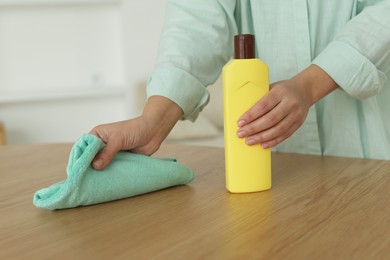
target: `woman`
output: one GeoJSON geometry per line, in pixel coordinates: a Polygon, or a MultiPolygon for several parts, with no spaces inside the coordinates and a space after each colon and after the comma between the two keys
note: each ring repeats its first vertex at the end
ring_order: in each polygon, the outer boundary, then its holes
{"type": "Polygon", "coordinates": [[[172,0],[168,2],[167,17],[162,35],[157,65],[148,82],[148,100],[141,116],[130,120],[95,127],[91,132],[101,138],[107,145],[96,157],[92,165],[99,170],[107,166],[117,151],[124,150],[150,155],[155,152],[179,119],[195,120],[202,108],[207,104],[209,97],[206,86],[214,82],[233,53],[233,35],[247,33],[256,34],[257,56],[269,65],[271,86],[270,92],[237,120],[237,136],[245,139],[248,145],[260,144],[275,151],[383,159],[390,159],[390,81],[390,1],[360,0],[331,1],[311,0],[278,1],[256,0],[194,0],[188,1],[172,0]]]}

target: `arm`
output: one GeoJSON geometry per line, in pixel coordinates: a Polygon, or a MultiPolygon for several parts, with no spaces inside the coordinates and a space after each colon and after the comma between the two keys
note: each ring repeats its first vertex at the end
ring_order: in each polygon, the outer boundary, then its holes
{"type": "Polygon", "coordinates": [[[95,169],[102,169],[107,166],[118,151],[123,150],[149,155],[157,151],[163,141],[180,118],[195,120],[202,107],[206,105],[209,97],[206,86],[213,82],[218,76],[222,67],[230,57],[231,47],[230,35],[234,34],[235,28],[233,14],[235,6],[235,0],[220,1],[198,0],[187,1],[175,0],[169,0],[168,5],[166,23],[162,34],[159,53],[156,68],[148,81],[148,101],[141,116],[133,119],[115,123],[97,126],[90,132],[101,138],[106,144],[105,148],[97,155],[92,164],[95,169]]]}
{"type": "MultiPolygon", "coordinates": [[[[239,129],[237,135],[246,139],[247,144],[261,144],[266,148],[275,146],[293,134],[303,123],[310,107],[320,99],[334,90],[338,86],[352,97],[363,99],[379,93],[386,79],[383,71],[390,70],[390,1],[377,1],[377,4],[364,8],[360,14],[352,19],[336,37],[314,60],[312,65],[291,79],[273,84],[269,93],[238,120],[239,129]]],[[[360,4],[365,3],[369,1],[361,1],[360,4]]]]}
{"type": "Polygon", "coordinates": [[[158,95],[167,97],[180,106],[184,112],[183,119],[195,120],[201,110],[208,103],[209,95],[206,87],[215,81],[219,75],[223,66],[231,58],[233,51],[233,35],[237,33],[237,28],[234,16],[236,1],[232,0],[217,1],[203,0],[169,0],[167,8],[167,17],[162,34],[156,67],[149,80],[147,91],[148,96],[158,95]]]}
{"type": "Polygon", "coordinates": [[[313,63],[319,66],[330,75],[347,94],[354,98],[363,99],[378,94],[382,88],[386,79],[384,72],[390,70],[390,0],[382,1],[363,0],[358,2],[358,7],[363,10],[350,21],[345,27],[325,49],[314,59],[313,63]],[[373,2],[377,4],[368,5],[373,2]]]}
{"type": "Polygon", "coordinates": [[[247,145],[262,144],[263,148],[269,148],[277,145],[292,135],[303,123],[307,115],[309,108],[319,100],[337,88],[338,86],[328,74],[316,65],[310,65],[309,67],[289,80],[282,81],[272,84],[270,92],[260,100],[238,120],[239,129],[237,133],[238,137],[246,139],[247,145]]]}

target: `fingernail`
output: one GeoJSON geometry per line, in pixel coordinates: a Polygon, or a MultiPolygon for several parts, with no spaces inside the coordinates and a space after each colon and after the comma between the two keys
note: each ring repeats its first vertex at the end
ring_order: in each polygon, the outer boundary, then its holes
{"type": "Polygon", "coordinates": [[[263,149],[267,149],[271,147],[270,146],[269,143],[265,143],[261,145],[263,149]]]}
{"type": "Polygon", "coordinates": [[[237,124],[240,128],[241,127],[245,125],[247,123],[243,120],[239,120],[237,124]]]}
{"type": "Polygon", "coordinates": [[[245,131],[239,131],[238,133],[237,131],[237,136],[240,138],[245,137],[246,134],[245,131]]]}
{"type": "Polygon", "coordinates": [[[252,145],[255,144],[256,140],[252,138],[248,138],[246,141],[247,146],[248,145],[252,145]]]}
{"type": "Polygon", "coordinates": [[[103,160],[102,159],[98,159],[93,162],[93,167],[96,168],[101,168],[103,165],[103,160]]]}

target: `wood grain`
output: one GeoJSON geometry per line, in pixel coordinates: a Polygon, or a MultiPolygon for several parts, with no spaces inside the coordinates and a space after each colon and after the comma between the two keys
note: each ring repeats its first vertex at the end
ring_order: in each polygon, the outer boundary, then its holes
{"type": "Polygon", "coordinates": [[[292,154],[273,154],[273,188],[269,191],[247,194],[230,194],[225,189],[223,149],[193,146],[165,145],[154,157],[173,157],[196,172],[196,180],[189,185],[176,187],[132,198],[97,205],[66,210],[51,211],[35,208],[31,202],[35,191],[67,177],[65,171],[71,144],[53,144],[48,145],[7,145],[0,147],[0,259],[108,259],[267,259],[386,259],[390,254],[390,202],[389,198],[390,184],[390,162],[371,160],[312,156],[292,154]]]}

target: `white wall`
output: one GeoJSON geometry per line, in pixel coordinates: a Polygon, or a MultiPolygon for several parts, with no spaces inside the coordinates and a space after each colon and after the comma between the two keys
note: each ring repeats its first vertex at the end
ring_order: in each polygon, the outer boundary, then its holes
{"type": "Polygon", "coordinates": [[[98,4],[96,5],[30,6],[8,7],[0,8],[0,85],[2,91],[27,91],[32,89],[37,90],[64,90],[64,88],[77,88],[98,87],[104,85],[113,85],[118,86],[123,84],[123,54],[121,28],[121,18],[119,12],[119,6],[112,4],[98,4]]]}
{"type": "Polygon", "coordinates": [[[138,115],[141,111],[145,98],[145,83],[149,74],[153,68],[165,9],[165,0],[122,1],[108,0],[80,0],[64,1],[22,0],[0,1],[0,120],[7,126],[7,143],[72,142],[98,124],[121,120],[138,115]]]}
{"type": "Polygon", "coordinates": [[[124,25],[125,58],[128,66],[127,74],[129,78],[129,83],[132,87],[131,103],[134,104],[132,112],[132,116],[138,115],[141,111],[145,100],[139,97],[146,97],[145,86],[148,78],[154,67],[155,61],[157,54],[159,43],[160,34],[163,26],[165,15],[166,0],[148,0],[136,1],[126,0],[122,2],[123,19],[124,25]]]}
{"type": "MultiPolygon", "coordinates": [[[[7,142],[11,144],[24,143],[73,142],[82,134],[87,132],[95,125],[132,118],[140,114],[146,99],[146,82],[154,67],[161,31],[164,21],[167,0],[19,0],[0,0],[0,121],[5,122],[7,133],[7,142]]],[[[221,133],[223,126],[220,82],[209,88],[211,92],[211,101],[195,124],[187,121],[179,122],[168,137],[168,141],[221,146],[224,138],[221,133]]]]}

